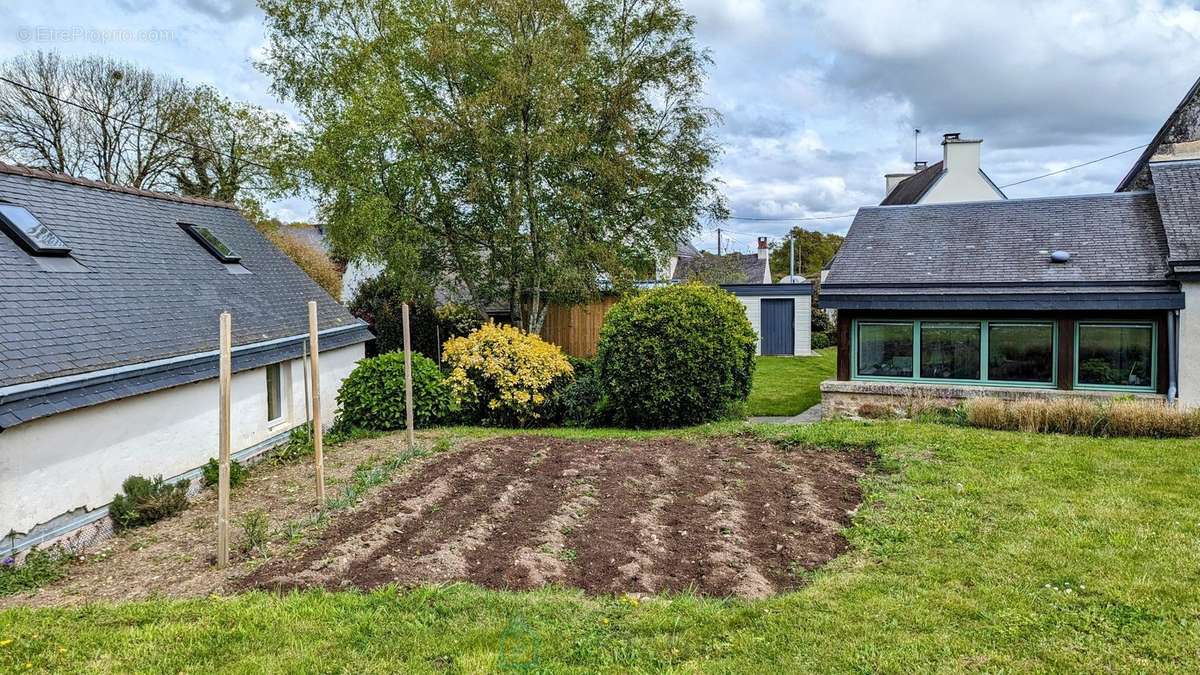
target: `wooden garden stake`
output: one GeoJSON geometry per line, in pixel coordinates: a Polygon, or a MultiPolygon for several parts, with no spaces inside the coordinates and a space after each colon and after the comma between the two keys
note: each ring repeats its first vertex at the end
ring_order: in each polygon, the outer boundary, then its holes
{"type": "Polygon", "coordinates": [[[315,301],[309,301],[308,305],[311,381],[312,436],[315,456],[315,474],[317,503],[319,508],[325,508],[325,496],[323,462],[323,431],[321,419],[318,330],[317,305],[315,301]]]}
{"type": "Polygon", "coordinates": [[[231,419],[231,316],[227,311],[220,314],[219,331],[219,463],[218,486],[218,517],[217,567],[223,568],[228,565],[229,551],[229,518],[231,419]]]}
{"type": "Polygon", "coordinates": [[[411,452],[414,446],[414,419],[411,362],[409,306],[406,302],[402,307],[405,390],[407,442],[408,448],[411,452]]]}

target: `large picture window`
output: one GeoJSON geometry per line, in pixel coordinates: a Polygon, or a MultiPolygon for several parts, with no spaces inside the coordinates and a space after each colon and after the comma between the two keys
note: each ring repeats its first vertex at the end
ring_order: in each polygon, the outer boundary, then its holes
{"type": "Polygon", "coordinates": [[[852,326],[851,373],[855,379],[905,380],[927,382],[951,382],[988,384],[1004,386],[1054,387],[1057,379],[1057,324],[1051,320],[925,319],[908,321],[856,320],[852,326]]]}
{"type": "Polygon", "coordinates": [[[981,326],[980,322],[962,323],[922,322],[920,326],[920,377],[928,379],[971,380],[981,380],[981,326]]]}
{"type": "Polygon", "coordinates": [[[913,323],[872,323],[864,322],[858,324],[858,335],[857,366],[859,375],[874,377],[913,377],[913,323]]]}
{"type": "Polygon", "coordinates": [[[1077,385],[1139,389],[1154,389],[1155,328],[1153,323],[1082,323],[1078,325],[1076,377],[1077,385]]]}
{"type": "Polygon", "coordinates": [[[1054,325],[1050,323],[990,323],[988,333],[988,379],[996,382],[1031,383],[1053,383],[1055,359],[1054,346],[1054,325]]]}

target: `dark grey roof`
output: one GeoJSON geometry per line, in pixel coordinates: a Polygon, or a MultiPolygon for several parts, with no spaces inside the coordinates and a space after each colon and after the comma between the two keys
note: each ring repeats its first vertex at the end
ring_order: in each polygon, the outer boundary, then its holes
{"type": "Polygon", "coordinates": [[[5,235],[0,240],[0,387],[216,350],[218,343],[217,316],[226,309],[232,313],[234,345],[247,345],[307,332],[307,300],[317,300],[321,330],[360,323],[256,230],[231,205],[115,187],[0,164],[0,198],[26,208],[64,240],[84,270],[48,272],[5,235]],[[179,226],[180,221],[210,228],[241,257],[241,263],[252,274],[233,275],[179,226]]]}
{"type": "Polygon", "coordinates": [[[1150,163],[1155,192],[1167,240],[1171,262],[1186,262],[1195,263],[1200,260],[1200,159],[1150,163]]]}
{"type": "Polygon", "coordinates": [[[671,280],[679,281],[691,279],[703,275],[705,269],[726,269],[723,265],[728,265],[732,268],[739,270],[745,278],[737,283],[763,284],[767,274],[769,259],[760,259],[757,254],[728,253],[718,256],[707,253],[703,253],[695,257],[689,258],[680,257],[671,280]]]}
{"type": "Polygon", "coordinates": [[[1154,185],[1149,166],[1152,157],[1156,155],[1162,145],[1200,139],[1200,78],[1198,78],[1173,111],[1116,188],[1117,192],[1144,190],[1154,185]]]}
{"type": "Polygon", "coordinates": [[[939,161],[903,180],[887,195],[880,205],[883,206],[916,204],[933,185],[943,172],[943,162],[939,161]]]}
{"type": "Polygon", "coordinates": [[[932,296],[957,292],[969,295],[1046,293],[1064,295],[1123,292],[1136,293],[1174,292],[1167,264],[1167,243],[1153,193],[1116,193],[1112,194],[893,207],[861,208],[832,264],[829,275],[822,287],[822,305],[850,307],[840,301],[853,295],[932,296]],[[1068,263],[1051,263],[1050,252],[1063,249],[1072,255],[1068,263]]]}

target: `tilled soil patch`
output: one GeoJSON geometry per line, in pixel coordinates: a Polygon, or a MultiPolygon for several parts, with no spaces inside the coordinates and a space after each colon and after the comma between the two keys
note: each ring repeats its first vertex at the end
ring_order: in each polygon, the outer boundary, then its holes
{"type": "Polygon", "coordinates": [[[330,589],[467,580],[492,588],[527,589],[556,583],[595,593],[649,593],[690,590],[704,595],[762,597],[797,587],[807,572],[837,556],[848,545],[840,533],[861,501],[859,480],[875,458],[867,452],[794,448],[786,450],[745,437],[724,437],[687,441],[677,439],[580,441],[519,435],[476,442],[429,461],[381,491],[359,509],[338,517],[313,547],[298,557],[273,559],[238,582],[238,588],[291,589],[317,586],[330,589]]]}

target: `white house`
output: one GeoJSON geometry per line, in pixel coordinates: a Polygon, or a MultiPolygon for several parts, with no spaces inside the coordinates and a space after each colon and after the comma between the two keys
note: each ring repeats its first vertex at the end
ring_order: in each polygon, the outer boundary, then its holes
{"type": "Polygon", "coordinates": [[[917,161],[912,172],[885,174],[886,195],[880,205],[887,206],[997,200],[1007,198],[981,168],[981,152],[982,140],[961,138],[959,133],[948,133],[943,136],[943,160],[931,165],[917,161]]]}
{"type": "Polygon", "coordinates": [[[218,316],[231,311],[233,323],[233,448],[236,457],[245,458],[271,448],[307,419],[303,354],[307,348],[307,301],[318,302],[323,420],[332,420],[339,385],[361,357],[370,332],[241,217],[234,205],[119,187],[0,164],[0,370],[0,538],[0,546],[19,549],[71,534],[103,530],[107,505],[130,474],[186,479],[218,451],[218,316]]]}

